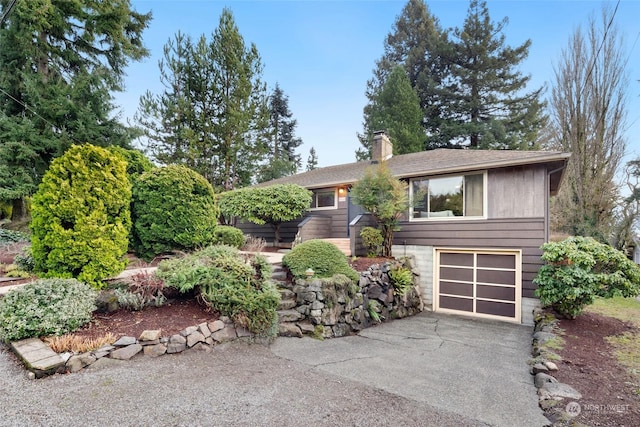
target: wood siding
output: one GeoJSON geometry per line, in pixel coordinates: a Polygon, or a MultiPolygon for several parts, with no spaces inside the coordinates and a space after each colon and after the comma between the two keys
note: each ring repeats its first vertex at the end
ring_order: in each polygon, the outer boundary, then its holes
{"type": "Polygon", "coordinates": [[[540,247],[545,241],[545,221],[544,217],[536,218],[473,220],[429,221],[400,222],[401,229],[394,234],[394,245],[419,245],[446,248],[522,249],[522,271],[523,297],[534,297],[533,292],[536,287],[532,282],[542,264],[540,247]]]}
{"type": "Polygon", "coordinates": [[[490,170],[487,177],[487,189],[488,193],[487,202],[487,217],[491,219],[498,218],[532,218],[545,216],[547,192],[546,185],[546,169],[544,165],[534,165],[490,170]]]}
{"type": "MultiPolygon", "coordinates": [[[[269,243],[274,243],[274,230],[269,224],[259,225],[248,222],[249,221],[238,220],[235,225],[238,228],[245,234],[265,239],[269,243]]],[[[301,219],[283,223],[280,228],[280,238],[283,243],[288,243],[293,242],[298,229],[298,224],[303,220],[301,219]]]]}

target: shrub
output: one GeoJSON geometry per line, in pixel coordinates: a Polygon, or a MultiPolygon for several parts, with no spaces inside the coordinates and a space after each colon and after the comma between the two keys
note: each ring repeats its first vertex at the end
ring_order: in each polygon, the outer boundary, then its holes
{"type": "Polygon", "coordinates": [[[367,256],[372,257],[378,256],[381,252],[384,239],[382,233],[379,229],[372,227],[363,227],[360,232],[360,236],[363,244],[368,250],[367,256]]]}
{"type": "Polygon", "coordinates": [[[282,262],[284,266],[288,268],[294,277],[299,278],[305,278],[307,269],[311,268],[314,272],[315,277],[322,278],[331,277],[336,274],[343,274],[353,281],[358,280],[359,274],[349,266],[346,257],[336,246],[331,243],[320,240],[310,240],[297,245],[288,253],[283,258],[282,262]]]}
{"type": "Polygon", "coordinates": [[[17,231],[0,228],[0,247],[16,243],[23,242],[29,242],[29,237],[27,234],[17,231]]]}
{"type": "Polygon", "coordinates": [[[133,215],[134,247],[137,254],[148,261],[156,255],[174,250],[190,250],[211,244],[214,240],[214,233],[219,212],[215,204],[213,188],[201,175],[184,166],[170,166],[151,170],[138,177],[133,188],[133,215]]]}
{"type": "Polygon", "coordinates": [[[548,263],[541,268],[533,282],[539,285],[536,294],[543,305],[552,307],[560,314],[569,318],[574,318],[582,312],[585,306],[592,304],[596,297],[610,298],[614,296],[633,297],[640,293],[640,268],[619,251],[588,237],[571,237],[560,242],[547,243],[542,246],[543,252],[542,259],[548,263]]]}
{"type": "Polygon", "coordinates": [[[126,174],[126,164],[120,157],[102,148],[86,144],[72,146],[65,154],[52,162],[32,200],[32,250],[36,271],[47,277],[73,277],[97,287],[102,286],[102,280],[120,272],[125,268],[130,218],[131,187],[126,174]]]}
{"type": "Polygon", "coordinates": [[[274,335],[277,331],[277,308],[281,299],[274,285],[269,281],[271,274],[271,266],[265,258],[259,255],[242,257],[237,249],[227,246],[212,246],[182,258],[161,262],[156,274],[168,284],[184,293],[195,289],[204,301],[222,314],[230,317],[237,323],[260,335],[274,335]]]}
{"type": "Polygon", "coordinates": [[[413,286],[413,273],[408,268],[397,266],[390,269],[389,274],[390,280],[391,278],[391,283],[394,289],[394,294],[397,296],[401,296],[406,294],[413,286]]]}
{"type": "Polygon", "coordinates": [[[231,226],[219,225],[214,229],[214,244],[219,245],[224,245],[231,246],[236,248],[240,248],[244,245],[245,241],[245,237],[243,233],[240,229],[231,226]]]}
{"type": "Polygon", "coordinates": [[[20,253],[16,254],[15,259],[14,257],[14,262],[19,269],[26,272],[34,272],[35,264],[30,244],[22,249],[20,253]]]}
{"type": "Polygon", "coordinates": [[[41,279],[10,292],[0,300],[0,340],[11,341],[48,335],[60,335],[74,331],[90,321],[92,313],[95,309],[95,301],[97,294],[90,286],[74,279],[41,279]]]}
{"type": "Polygon", "coordinates": [[[132,275],[130,282],[125,289],[117,289],[114,291],[119,307],[125,309],[137,311],[149,306],[159,307],[165,304],[167,300],[164,294],[164,282],[154,274],[143,272],[132,275]]]}
{"type": "Polygon", "coordinates": [[[131,181],[134,181],[137,177],[145,172],[152,170],[155,167],[151,161],[141,152],[135,149],[131,150],[116,146],[109,146],[108,150],[121,156],[125,161],[127,165],[126,167],[126,171],[131,181]]]}

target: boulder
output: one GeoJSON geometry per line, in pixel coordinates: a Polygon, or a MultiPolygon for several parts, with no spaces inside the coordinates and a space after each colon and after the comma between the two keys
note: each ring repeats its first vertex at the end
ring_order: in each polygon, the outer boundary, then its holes
{"type": "Polygon", "coordinates": [[[128,360],[130,359],[142,350],[142,345],[136,343],[131,345],[114,350],[111,354],[111,358],[121,360],[128,360]]]}
{"type": "Polygon", "coordinates": [[[160,340],[161,330],[144,330],[141,334],[138,339],[140,341],[151,341],[160,340]]]}
{"type": "Polygon", "coordinates": [[[166,353],[167,349],[167,347],[163,344],[154,344],[156,345],[145,346],[143,350],[143,352],[145,356],[156,357],[160,356],[166,353]]]}
{"type": "Polygon", "coordinates": [[[546,400],[550,399],[557,400],[561,400],[565,398],[575,400],[581,399],[582,397],[581,393],[580,393],[570,386],[566,384],[557,382],[546,382],[538,389],[538,393],[540,400],[546,400]]]}

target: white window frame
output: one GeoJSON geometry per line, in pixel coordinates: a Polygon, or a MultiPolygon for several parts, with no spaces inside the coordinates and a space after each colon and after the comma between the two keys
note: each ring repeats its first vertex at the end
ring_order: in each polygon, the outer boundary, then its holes
{"type": "Polygon", "coordinates": [[[473,220],[480,220],[487,219],[488,202],[487,171],[483,171],[465,173],[454,173],[445,175],[427,176],[418,176],[409,178],[408,182],[409,198],[411,202],[409,209],[409,222],[440,221],[450,221],[473,220]],[[413,180],[427,180],[452,177],[462,177],[470,175],[483,175],[483,215],[479,216],[454,216],[438,217],[418,218],[414,218],[413,195],[413,180]]]}
{"type": "MultiPolygon", "coordinates": [[[[334,210],[338,208],[338,190],[339,189],[335,188],[333,189],[334,195],[334,199],[333,206],[317,207],[310,207],[309,210],[311,211],[330,210],[334,210]]],[[[315,197],[316,192],[328,192],[332,190],[328,189],[312,189],[311,191],[313,192],[315,197]]],[[[312,204],[314,200],[317,202],[317,198],[313,198],[315,199],[312,199],[312,204]]]]}

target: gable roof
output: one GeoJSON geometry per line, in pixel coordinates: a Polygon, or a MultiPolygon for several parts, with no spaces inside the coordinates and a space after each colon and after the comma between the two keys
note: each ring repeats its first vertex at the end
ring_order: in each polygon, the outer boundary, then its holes
{"type": "MultiPolygon", "coordinates": [[[[523,165],[560,162],[558,167],[565,166],[570,154],[556,151],[483,150],[449,149],[438,149],[394,156],[385,163],[396,178],[404,178],[422,176],[428,176],[523,165]]],[[[342,185],[353,184],[363,177],[366,169],[378,163],[374,161],[361,161],[346,164],[324,167],[262,183],[258,185],[263,186],[278,184],[296,184],[310,189],[342,185]]]]}

